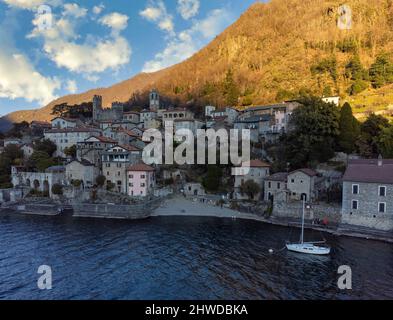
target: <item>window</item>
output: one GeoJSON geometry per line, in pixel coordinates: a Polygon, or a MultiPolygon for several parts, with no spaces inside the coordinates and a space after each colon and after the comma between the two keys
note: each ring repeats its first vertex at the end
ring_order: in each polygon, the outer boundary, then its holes
{"type": "Polygon", "coordinates": [[[141,179],[145,179],[147,177],[145,175],[141,175],[141,179]]]}
{"type": "Polygon", "coordinates": [[[281,188],[281,184],[279,183],[277,183],[277,189],[280,189],[281,188]]]}
{"type": "Polygon", "coordinates": [[[379,213],[386,213],[386,203],[379,203],[378,205],[379,213]]]}
{"type": "Polygon", "coordinates": [[[141,183],[140,185],[141,187],[145,187],[145,183],[141,183]]]}
{"type": "Polygon", "coordinates": [[[356,195],[359,194],[359,185],[352,185],[352,194],[356,195]]]}
{"type": "Polygon", "coordinates": [[[268,182],[268,188],[271,188],[271,182],[268,182]]]}
{"type": "Polygon", "coordinates": [[[384,186],[380,186],[379,189],[379,196],[381,197],[385,197],[386,195],[386,187],[384,186]]]}
{"type": "Polygon", "coordinates": [[[295,183],[295,180],[293,179],[290,180],[292,181],[290,182],[295,183]]]}
{"type": "Polygon", "coordinates": [[[358,201],[357,200],[353,200],[352,203],[352,209],[354,210],[358,210],[358,201]]]}

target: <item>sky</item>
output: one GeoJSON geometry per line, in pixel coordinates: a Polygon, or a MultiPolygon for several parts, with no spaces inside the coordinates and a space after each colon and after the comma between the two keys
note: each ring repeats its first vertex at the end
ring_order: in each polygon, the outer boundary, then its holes
{"type": "Polygon", "coordinates": [[[207,44],[238,18],[255,0],[113,0],[109,1],[89,0],[0,0],[0,116],[16,110],[40,108],[56,98],[69,94],[80,93],[93,88],[106,87],[129,78],[141,72],[153,72],[182,61],[189,57],[207,44]]]}

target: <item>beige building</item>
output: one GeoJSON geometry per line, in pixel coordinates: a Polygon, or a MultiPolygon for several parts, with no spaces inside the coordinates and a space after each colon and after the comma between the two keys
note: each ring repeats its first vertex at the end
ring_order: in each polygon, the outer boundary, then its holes
{"type": "Polygon", "coordinates": [[[278,193],[286,192],[287,188],[287,181],[288,173],[284,172],[280,172],[266,177],[264,184],[265,184],[264,193],[264,200],[267,201],[273,201],[276,197],[278,193]]]}
{"type": "Polygon", "coordinates": [[[129,166],[140,162],[142,155],[142,150],[130,145],[122,145],[118,144],[118,145],[112,147],[102,153],[102,173],[105,177],[107,181],[107,186],[109,182],[115,185],[113,191],[121,193],[127,194],[128,188],[127,173],[127,169],[129,166]]]}
{"type": "Polygon", "coordinates": [[[78,180],[82,182],[82,187],[90,187],[94,186],[96,179],[100,173],[100,169],[90,162],[86,160],[77,161],[79,160],[74,160],[69,163],[65,166],[66,170],[66,176],[67,182],[71,184],[74,181],[78,180]]]}
{"type": "Polygon", "coordinates": [[[311,201],[315,199],[317,195],[316,194],[316,187],[318,180],[317,172],[311,169],[306,168],[304,169],[300,169],[292,172],[288,174],[287,183],[287,187],[289,194],[289,198],[292,200],[300,200],[304,199],[307,201],[311,201]]]}
{"type": "Polygon", "coordinates": [[[242,194],[241,190],[241,186],[246,182],[250,180],[254,181],[261,189],[261,193],[255,196],[254,200],[259,199],[263,193],[264,184],[265,178],[270,175],[270,164],[267,163],[260,160],[250,160],[250,168],[248,173],[243,175],[239,175],[235,176],[234,194],[234,198],[238,200],[243,200],[248,199],[248,195],[242,194]]]}

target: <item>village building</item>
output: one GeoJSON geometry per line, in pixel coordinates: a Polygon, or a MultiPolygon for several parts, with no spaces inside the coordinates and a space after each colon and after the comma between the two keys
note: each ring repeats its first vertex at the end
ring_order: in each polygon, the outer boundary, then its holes
{"type": "Polygon", "coordinates": [[[321,192],[323,191],[324,182],[324,178],[318,176],[318,173],[311,169],[306,168],[302,169],[296,170],[288,174],[287,183],[287,187],[288,191],[289,199],[294,200],[305,200],[309,202],[316,200],[321,192]]]}
{"type": "Polygon", "coordinates": [[[109,120],[114,121],[120,121],[123,119],[124,109],[124,105],[120,102],[113,102],[111,108],[108,108],[104,109],[103,106],[102,100],[102,96],[95,95],[93,98],[93,122],[97,123],[97,122],[109,120]]]}
{"type": "Polygon", "coordinates": [[[196,136],[197,130],[203,128],[205,124],[201,121],[192,119],[175,119],[173,123],[175,133],[179,130],[185,129],[189,130],[194,134],[192,135],[196,136]]]}
{"type": "Polygon", "coordinates": [[[23,152],[24,159],[26,159],[30,158],[34,151],[34,148],[32,144],[23,144],[21,147],[21,149],[23,152]]]}
{"type": "Polygon", "coordinates": [[[102,172],[106,179],[107,185],[111,183],[114,185],[114,191],[125,194],[127,194],[127,178],[126,171],[129,166],[140,162],[142,155],[142,150],[130,145],[123,145],[119,144],[112,147],[102,153],[102,172]]]}
{"type": "Polygon", "coordinates": [[[382,159],[381,156],[379,159],[367,160],[354,160],[350,161],[343,178],[342,223],[352,224],[384,230],[389,230],[393,229],[393,160],[382,159]]]}
{"type": "Polygon", "coordinates": [[[3,144],[5,148],[6,147],[10,145],[13,145],[20,146],[24,143],[23,142],[21,139],[12,137],[8,137],[10,138],[6,138],[3,140],[3,144]]]}
{"type": "Polygon", "coordinates": [[[73,128],[77,127],[82,125],[82,123],[79,119],[75,119],[63,117],[57,117],[51,120],[51,124],[52,128],[62,129],[73,128]]]}
{"type": "Polygon", "coordinates": [[[93,135],[96,136],[100,136],[102,132],[101,129],[89,127],[74,127],[76,128],[58,129],[53,129],[45,131],[44,135],[45,139],[51,140],[57,147],[57,151],[55,152],[55,156],[66,157],[64,153],[65,149],[71,147],[75,145],[76,147],[79,142],[84,142],[85,140],[93,135]]]}
{"type": "Polygon", "coordinates": [[[270,164],[260,160],[251,160],[250,165],[249,172],[242,175],[236,175],[235,178],[234,189],[234,193],[233,197],[237,200],[245,200],[249,197],[245,194],[243,194],[241,188],[243,184],[250,180],[255,182],[260,188],[260,193],[254,196],[252,200],[256,200],[260,199],[262,194],[263,194],[264,184],[265,179],[270,175],[270,164]]]}
{"type": "Polygon", "coordinates": [[[132,197],[144,197],[149,196],[154,194],[154,190],[156,183],[155,170],[154,168],[143,163],[138,163],[127,168],[128,190],[128,195],[132,197]]]}
{"type": "Polygon", "coordinates": [[[156,90],[158,89],[152,89],[149,94],[149,106],[150,110],[157,112],[160,108],[160,96],[158,91],[156,90]]]}
{"type": "Polygon", "coordinates": [[[52,124],[48,122],[44,121],[39,121],[35,120],[30,123],[30,128],[34,130],[47,130],[52,128],[52,124]]]}
{"type": "Polygon", "coordinates": [[[52,188],[54,184],[66,185],[65,166],[53,166],[46,169],[45,172],[30,172],[23,166],[13,166],[11,169],[11,177],[12,183],[15,188],[20,187],[27,187],[42,192],[46,193],[50,196],[52,196],[52,188]]]}
{"type": "Polygon", "coordinates": [[[206,194],[205,190],[202,185],[203,184],[197,183],[186,183],[184,186],[184,194],[187,196],[205,196],[206,194]]]}
{"type": "Polygon", "coordinates": [[[280,172],[266,177],[264,184],[265,184],[264,189],[264,200],[267,201],[271,201],[273,202],[276,197],[278,193],[286,192],[287,188],[287,183],[288,173],[284,172],[280,172]]]}
{"type": "Polygon", "coordinates": [[[216,108],[215,106],[205,106],[205,117],[211,117],[212,113],[215,112],[216,108]]]}
{"type": "Polygon", "coordinates": [[[80,160],[74,160],[65,165],[66,171],[66,177],[67,181],[71,184],[76,181],[80,181],[82,188],[89,188],[94,186],[96,179],[100,173],[100,169],[90,162],[84,159],[80,160]]]}
{"type": "Polygon", "coordinates": [[[337,106],[341,105],[340,104],[340,97],[338,96],[332,96],[330,97],[323,97],[322,100],[323,101],[327,103],[331,103],[337,106]]]}
{"type": "Polygon", "coordinates": [[[238,118],[234,123],[234,128],[240,131],[246,129],[250,130],[250,136],[251,142],[258,142],[260,137],[269,131],[271,126],[271,116],[266,114],[267,115],[259,115],[253,116],[246,118],[238,118]]]}
{"type": "Polygon", "coordinates": [[[184,108],[176,108],[174,109],[166,110],[161,113],[161,116],[165,124],[166,119],[167,120],[172,120],[172,121],[176,119],[186,119],[184,118],[193,119],[194,117],[194,113],[184,108]]]}
{"type": "Polygon", "coordinates": [[[92,163],[100,169],[102,165],[101,160],[102,151],[103,152],[117,144],[116,140],[103,136],[91,136],[82,142],[77,142],[77,158],[79,161],[86,160],[91,163],[92,163]]]}
{"type": "Polygon", "coordinates": [[[135,124],[139,124],[140,122],[140,114],[139,112],[131,111],[129,112],[125,112],[123,115],[123,121],[128,121],[135,124]]]}

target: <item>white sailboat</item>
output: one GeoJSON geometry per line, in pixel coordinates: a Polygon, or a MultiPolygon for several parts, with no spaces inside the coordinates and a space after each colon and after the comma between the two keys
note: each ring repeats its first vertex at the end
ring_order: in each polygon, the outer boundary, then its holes
{"type": "Polygon", "coordinates": [[[287,249],[294,252],[307,254],[320,255],[326,255],[330,254],[330,248],[328,247],[318,246],[314,245],[322,242],[304,242],[304,235],[305,213],[305,201],[303,198],[302,226],[301,235],[299,243],[290,243],[286,245],[287,249]]]}

